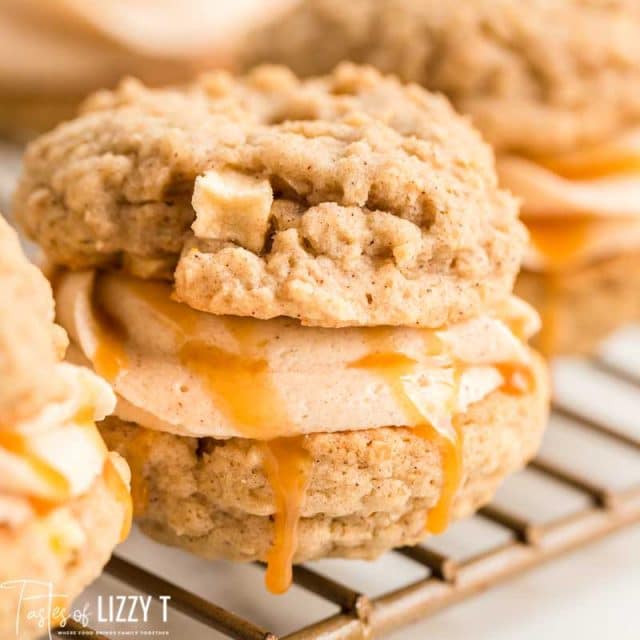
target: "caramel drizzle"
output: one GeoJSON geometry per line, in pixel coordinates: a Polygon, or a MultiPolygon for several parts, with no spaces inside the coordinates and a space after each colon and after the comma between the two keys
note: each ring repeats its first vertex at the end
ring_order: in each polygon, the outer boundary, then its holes
{"type": "Polygon", "coordinates": [[[552,270],[560,270],[586,246],[594,220],[586,216],[559,219],[555,218],[530,220],[526,221],[530,236],[531,243],[548,261],[552,270]]]}
{"type": "MultiPolygon", "coordinates": [[[[434,506],[427,511],[426,530],[435,534],[443,532],[447,527],[450,520],[451,507],[462,478],[462,433],[456,420],[450,419],[447,424],[436,427],[427,421],[408,393],[406,387],[407,380],[416,373],[417,361],[400,352],[373,352],[350,364],[351,367],[368,370],[382,377],[386,382],[403,409],[414,435],[434,444],[439,451],[442,471],[442,483],[438,500],[434,506]]],[[[457,400],[459,383],[462,371],[461,367],[454,366],[454,388],[452,394],[452,403],[457,400]]],[[[434,354],[433,341],[436,333],[428,332],[428,352],[434,354]]],[[[450,414],[454,414],[456,407],[450,406],[450,414]]]]}
{"type": "Polygon", "coordinates": [[[309,483],[312,460],[305,446],[305,435],[287,438],[276,438],[262,443],[264,458],[264,469],[274,495],[276,511],[273,542],[267,556],[267,568],[265,576],[265,583],[269,591],[275,594],[280,594],[287,591],[292,581],[292,568],[294,556],[298,545],[298,525],[301,517],[304,498],[309,483]]]}
{"type": "MultiPolygon", "coordinates": [[[[203,314],[171,299],[169,287],[161,283],[147,282],[129,278],[126,285],[174,327],[183,342],[179,348],[179,358],[182,365],[204,382],[217,404],[234,424],[247,437],[263,439],[267,436],[280,434],[289,422],[280,402],[277,389],[273,384],[266,359],[253,355],[261,347],[254,338],[251,319],[225,317],[226,327],[241,347],[241,353],[234,353],[210,344],[203,340],[191,338],[203,314]]],[[[117,352],[126,356],[120,358],[121,363],[127,357],[120,338],[117,352]]],[[[111,350],[111,346],[107,344],[106,351],[111,350]]]]}
{"type": "Polygon", "coordinates": [[[71,489],[68,479],[59,471],[35,454],[31,449],[28,439],[20,434],[4,431],[0,431],[0,447],[10,453],[19,457],[28,465],[38,478],[42,480],[51,489],[53,496],[47,499],[35,496],[30,496],[29,501],[34,512],[39,515],[45,515],[71,497],[71,489]]]}
{"type": "MultiPolygon", "coordinates": [[[[448,408],[449,418],[444,424],[434,426],[426,419],[407,391],[407,382],[416,373],[418,361],[398,352],[381,350],[385,345],[379,341],[384,334],[375,330],[369,332],[369,337],[373,338],[375,351],[353,362],[349,366],[374,372],[385,380],[403,411],[415,435],[434,444],[439,451],[442,471],[442,483],[439,497],[435,505],[428,510],[426,528],[429,533],[438,534],[446,530],[450,521],[452,505],[461,482],[463,473],[463,432],[460,425],[457,403],[461,378],[465,368],[464,363],[454,362],[452,366],[453,374],[453,385],[448,408]]],[[[500,390],[510,395],[520,395],[531,392],[535,386],[534,373],[527,364],[505,362],[494,365],[503,378],[500,390]]],[[[423,337],[425,344],[425,353],[432,356],[442,354],[445,348],[434,331],[425,331],[423,337]]]]}
{"type": "Polygon", "coordinates": [[[99,303],[97,282],[94,282],[91,299],[91,308],[93,317],[92,328],[96,337],[96,343],[94,352],[91,358],[95,371],[112,384],[121,371],[127,367],[129,360],[128,355],[124,346],[126,333],[120,325],[99,303]]]}
{"type": "Polygon", "coordinates": [[[555,174],[570,180],[588,180],[601,178],[614,175],[634,174],[640,172],[640,154],[636,151],[601,147],[589,150],[566,154],[551,158],[536,158],[535,162],[544,167],[555,174]]]}
{"type": "Polygon", "coordinates": [[[505,394],[517,396],[528,394],[534,391],[535,387],[535,378],[533,370],[529,365],[522,363],[515,363],[506,362],[493,365],[501,375],[503,380],[500,390],[505,394]]]}
{"type": "MultiPolygon", "coordinates": [[[[129,283],[137,293],[175,326],[184,340],[179,351],[180,362],[204,382],[218,404],[247,437],[263,439],[269,431],[276,437],[262,442],[265,472],[273,491],[276,509],[273,542],[267,558],[268,566],[265,578],[268,589],[276,594],[286,591],[292,580],[292,563],[297,545],[297,532],[304,497],[309,480],[312,460],[304,445],[305,437],[277,437],[289,422],[272,381],[266,360],[254,355],[256,349],[265,346],[254,339],[251,321],[227,318],[227,327],[241,346],[241,354],[235,354],[189,337],[197,325],[200,313],[171,300],[168,287],[157,283],[149,283],[130,279],[129,283]]],[[[441,455],[443,474],[442,486],[438,502],[429,510],[427,528],[434,533],[442,532],[449,522],[451,506],[462,477],[462,434],[455,420],[437,428],[427,422],[408,394],[405,387],[407,377],[415,373],[417,361],[399,353],[378,351],[356,361],[350,366],[372,370],[385,379],[402,405],[417,436],[436,443],[441,455]]],[[[435,332],[424,332],[425,352],[434,355],[442,349],[435,332]]],[[[134,510],[138,514],[146,503],[148,495],[133,482],[134,510]]],[[[462,370],[457,364],[454,368],[455,390],[453,397],[457,399],[457,388],[462,370]]],[[[133,476],[142,478],[145,456],[140,465],[132,464],[133,476]]],[[[385,336],[385,330],[371,330],[370,336],[385,336]]],[[[514,380],[513,389],[517,389],[520,383],[514,380]]]]}
{"type": "Polygon", "coordinates": [[[541,273],[542,283],[542,303],[539,309],[542,319],[542,327],[539,338],[540,349],[544,355],[550,356],[555,353],[560,340],[558,334],[560,325],[558,316],[561,291],[562,272],[587,244],[594,220],[585,216],[568,219],[550,219],[526,221],[532,245],[546,257],[550,268],[541,273]]]}

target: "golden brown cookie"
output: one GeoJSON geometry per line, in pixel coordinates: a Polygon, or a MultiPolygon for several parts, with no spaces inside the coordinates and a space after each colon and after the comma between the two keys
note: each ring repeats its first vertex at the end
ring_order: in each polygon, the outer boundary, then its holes
{"type": "Polygon", "coordinates": [[[283,314],[300,319],[303,324],[330,327],[358,325],[411,325],[437,327],[469,317],[509,295],[526,240],[513,198],[498,188],[492,153],[466,121],[455,114],[444,99],[366,68],[343,65],[327,76],[301,81],[284,68],[262,67],[239,79],[217,72],[184,89],[150,90],[130,80],[113,93],[99,93],[87,102],[84,115],[34,142],[26,152],[24,173],[15,200],[16,216],[53,261],[72,268],[118,267],[136,275],[174,280],[176,298],[206,312],[269,318],[283,314]]]}
{"type": "Polygon", "coordinates": [[[367,63],[448,96],[460,111],[469,114],[488,140],[500,151],[509,150],[532,154],[547,154],[593,143],[640,120],[640,5],[634,0],[550,2],[546,0],[460,0],[454,3],[437,0],[305,0],[288,15],[247,39],[246,65],[264,62],[286,63],[303,76],[326,72],[343,59],[367,63]]]}

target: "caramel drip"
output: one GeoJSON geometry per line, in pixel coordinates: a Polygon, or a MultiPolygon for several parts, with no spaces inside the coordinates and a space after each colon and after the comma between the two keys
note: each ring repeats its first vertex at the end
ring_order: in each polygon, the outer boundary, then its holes
{"type": "Polygon", "coordinates": [[[405,383],[407,378],[415,373],[417,361],[401,353],[395,352],[373,352],[349,364],[351,368],[367,370],[383,378],[392,391],[397,401],[401,406],[410,425],[421,425],[424,421],[424,417],[406,392],[405,383]]]}
{"type": "MultiPolygon", "coordinates": [[[[417,361],[401,353],[378,351],[365,356],[354,362],[350,366],[370,371],[380,376],[386,381],[403,410],[414,434],[435,445],[440,455],[442,471],[442,484],[439,497],[435,505],[428,511],[426,529],[431,533],[441,533],[447,528],[450,518],[451,506],[462,477],[462,436],[453,419],[447,425],[436,427],[427,421],[406,390],[407,379],[415,374],[417,361]]],[[[449,409],[452,416],[457,409],[456,404],[458,394],[458,389],[462,368],[454,366],[454,388],[451,399],[452,405],[449,409]]],[[[433,332],[427,332],[425,339],[425,347],[429,355],[436,355],[437,337],[433,332]]]]}
{"type": "Polygon", "coordinates": [[[559,317],[560,309],[560,299],[561,295],[560,284],[561,275],[555,272],[542,273],[542,301],[540,309],[539,309],[542,321],[542,325],[539,337],[539,344],[540,350],[545,357],[550,357],[555,354],[560,341],[558,334],[560,325],[559,317]]]}
{"type": "Polygon", "coordinates": [[[572,180],[591,180],[616,175],[635,174],[640,172],[640,154],[636,151],[601,147],[589,150],[566,154],[552,158],[537,158],[536,162],[559,176],[572,180]]]}
{"type": "Polygon", "coordinates": [[[93,328],[96,338],[95,350],[91,358],[95,371],[108,381],[113,383],[122,369],[126,368],[128,361],[128,356],[124,346],[126,333],[119,323],[107,312],[99,302],[97,275],[92,294],[92,300],[93,328]]]}
{"type": "Polygon", "coordinates": [[[237,355],[199,341],[189,341],[184,344],[180,351],[181,362],[207,384],[208,388],[218,404],[245,437],[263,439],[271,434],[279,433],[288,422],[288,418],[279,400],[277,390],[273,384],[266,360],[259,358],[237,355]]]}
{"type": "Polygon", "coordinates": [[[128,536],[131,530],[133,515],[133,508],[132,497],[126,484],[110,458],[107,458],[103,470],[103,478],[108,489],[120,504],[123,508],[123,522],[120,534],[120,542],[123,542],[128,536]]]}
{"type": "Polygon", "coordinates": [[[413,428],[414,434],[429,442],[434,442],[438,449],[440,456],[442,472],[442,484],[438,501],[428,512],[426,528],[429,533],[436,534],[443,533],[448,527],[451,517],[451,509],[456,493],[461,482],[463,465],[462,454],[463,447],[462,438],[462,431],[458,426],[458,422],[454,417],[447,426],[450,436],[445,436],[431,425],[425,422],[413,428]]]}
{"type": "Polygon", "coordinates": [[[503,377],[503,383],[500,390],[509,395],[514,395],[518,396],[530,393],[535,389],[535,376],[530,366],[526,364],[516,363],[497,363],[495,367],[503,377]]]}
{"type": "Polygon", "coordinates": [[[593,224],[592,218],[585,217],[566,219],[550,219],[528,220],[527,224],[532,244],[548,261],[552,270],[559,270],[579,254],[587,244],[590,230],[593,224]]]}
{"type": "Polygon", "coordinates": [[[28,439],[20,434],[9,432],[0,432],[0,447],[21,458],[50,489],[53,495],[51,499],[44,499],[34,496],[30,498],[30,502],[35,512],[39,514],[47,513],[59,503],[70,498],[70,487],[68,479],[61,473],[32,452],[29,445],[28,439]]]}
{"type": "Polygon", "coordinates": [[[287,438],[276,438],[263,443],[264,459],[264,469],[274,495],[276,513],[272,545],[267,555],[267,570],[265,576],[265,582],[269,591],[275,594],[285,593],[291,584],[293,559],[298,545],[298,525],[307,488],[309,483],[312,460],[305,446],[305,435],[287,438]]]}

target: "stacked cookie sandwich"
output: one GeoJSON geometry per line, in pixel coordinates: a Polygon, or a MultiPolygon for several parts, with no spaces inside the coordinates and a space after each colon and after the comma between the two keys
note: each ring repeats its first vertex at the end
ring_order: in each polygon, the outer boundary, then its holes
{"type": "Polygon", "coordinates": [[[131,506],[128,487],[129,475],[126,463],[115,453],[108,453],[94,422],[105,417],[116,403],[110,387],[89,370],[60,361],[67,343],[63,330],[53,324],[53,301],[50,287],[45,278],[23,255],[14,232],[0,217],[0,427],[0,637],[25,639],[45,635],[52,625],[63,622],[70,613],[70,601],[99,574],[117,542],[127,534],[131,518],[131,506]]]}
{"type": "Polygon", "coordinates": [[[348,4],[337,0],[305,0],[297,9],[248,41],[249,61],[280,61],[305,74],[325,72],[342,59],[366,62],[447,95],[461,112],[468,114],[497,152],[500,183],[523,200],[523,218],[529,229],[531,241],[516,292],[535,304],[544,317],[540,345],[547,353],[590,351],[615,326],[637,319],[640,313],[640,198],[640,91],[640,5],[634,0],[547,2],[543,0],[463,0],[459,2],[412,0],[357,0],[348,4]]]}
{"type": "Polygon", "coordinates": [[[525,343],[539,325],[535,311],[510,294],[527,239],[513,198],[498,187],[491,150],[445,100],[364,67],[343,65],[327,76],[301,81],[283,67],[261,67],[240,78],[216,72],[183,89],[151,90],[133,81],[89,99],[81,116],[34,142],[26,153],[23,176],[16,197],[16,213],[27,231],[61,269],[55,287],[59,318],[72,337],[74,355],[109,380],[118,396],[117,412],[100,426],[109,444],[125,456],[132,467],[135,514],[143,530],[156,539],[211,557],[268,561],[267,584],[273,592],[284,592],[291,581],[291,563],[324,556],[371,558],[394,546],[414,543],[489,500],[501,480],[532,457],[544,429],[548,400],[547,376],[540,359],[525,343]]]}

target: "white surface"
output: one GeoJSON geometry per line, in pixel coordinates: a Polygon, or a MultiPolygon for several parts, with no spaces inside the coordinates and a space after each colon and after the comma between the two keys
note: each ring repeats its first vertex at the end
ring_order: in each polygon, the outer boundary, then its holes
{"type": "Polygon", "coordinates": [[[606,640],[638,640],[640,636],[640,527],[637,526],[535,570],[469,601],[442,612],[429,620],[389,636],[390,640],[420,640],[427,638],[454,640],[606,640]]]}

